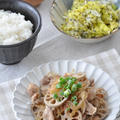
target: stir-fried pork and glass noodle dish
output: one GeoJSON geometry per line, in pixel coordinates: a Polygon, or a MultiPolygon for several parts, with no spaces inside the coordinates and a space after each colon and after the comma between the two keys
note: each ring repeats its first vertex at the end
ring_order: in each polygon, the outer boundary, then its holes
{"type": "Polygon", "coordinates": [[[31,109],[34,116],[35,120],[104,120],[106,116],[107,118],[108,112],[108,108],[106,99],[107,95],[106,91],[102,88],[96,88],[95,85],[94,80],[88,80],[85,74],[86,73],[67,73],[62,76],[54,73],[48,73],[41,81],[40,86],[38,86],[32,83],[28,86],[28,93],[31,98],[32,103],[31,105],[31,109]]]}
{"type": "Polygon", "coordinates": [[[119,10],[118,10],[116,5],[112,3],[108,2],[104,2],[107,0],[74,0],[73,3],[72,7],[68,12],[64,14],[63,19],[64,17],[64,22],[65,23],[61,24],[60,29],[66,33],[77,38],[81,37],[84,38],[95,38],[104,36],[109,34],[113,31],[119,27],[119,15],[118,17],[119,10]]]}

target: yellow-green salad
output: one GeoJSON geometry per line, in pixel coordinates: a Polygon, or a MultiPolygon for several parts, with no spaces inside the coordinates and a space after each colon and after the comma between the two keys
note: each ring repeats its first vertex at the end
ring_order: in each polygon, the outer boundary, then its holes
{"type": "Polygon", "coordinates": [[[84,0],[74,0],[73,3],[72,8],[66,13],[65,13],[64,17],[65,21],[60,27],[61,30],[68,34],[77,38],[81,37],[84,38],[92,38],[101,37],[109,34],[119,26],[119,23],[118,10],[117,10],[115,5],[110,3],[102,3],[99,1],[87,1],[87,2],[84,0]]]}

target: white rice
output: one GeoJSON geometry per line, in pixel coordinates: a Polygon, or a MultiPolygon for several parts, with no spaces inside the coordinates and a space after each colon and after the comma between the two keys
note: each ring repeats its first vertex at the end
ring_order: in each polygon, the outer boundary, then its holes
{"type": "Polygon", "coordinates": [[[28,38],[32,35],[32,31],[33,25],[28,19],[26,22],[25,17],[26,16],[19,14],[21,13],[16,14],[18,13],[14,13],[10,11],[8,11],[0,10],[0,45],[8,45],[18,43],[22,41],[23,41],[28,38]]]}

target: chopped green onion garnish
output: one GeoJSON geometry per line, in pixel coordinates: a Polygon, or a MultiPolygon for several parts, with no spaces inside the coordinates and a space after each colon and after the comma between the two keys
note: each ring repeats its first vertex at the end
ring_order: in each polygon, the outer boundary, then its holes
{"type": "Polygon", "coordinates": [[[77,101],[73,101],[73,103],[76,107],[78,104],[78,102],[77,101]]]}
{"type": "Polygon", "coordinates": [[[70,111],[70,108],[66,108],[67,111],[70,111]]]}
{"type": "Polygon", "coordinates": [[[59,88],[57,89],[62,88],[62,84],[60,83],[59,82],[56,86],[56,88],[59,88]]]}
{"type": "Polygon", "coordinates": [[[76,92],[77,90],[77,84],[73,84],[71,90],[72,92],[76,92]]]}
{"type": "Polygon", "coordinates": [[[60,77],[60,81],[64,80],[64,78],[62,77],[60,77]]]}
{"type": "Polygon", "coordinates": [[[66,79],[62,77],[60,79],[60,83],[63,84],[67,83],[66,82],[66,79]]]}
{"type": "Polygon", "coordinates": [[[70,87],[76,82],[73,80],[69,80],[68,83],[68,84],[70,87]]]}
{"type": "Polygon", "coordinates": [[[64,96],[64,92],[62,90],[60,93],[61,96],[64,96]]]}
{"type": "Polygon", "coordinates": [[[58,97],[59,96],[55,93],[53,96],[54,99],[57,99],[58,97]]]}
{"type": "MultiPolygon", "coordinates": [[[[60,77],[59,82],[56,86],[56,88],[59,88],[57,89],[63,88],[62,91],[59,92],[60,95],[65,97],[69,97],[70,94],[72,94],[78,90],[78,88],[81,88],[81,84],[79,81],[78,84],[75,84],[75,81],[78,80],[74,77],[60,77]]],[[[77,102],[77,99],[75,95],[71,100],[74,101],[76,100],[77,102]]],[[[56,95],[54,95],[55,100],[56,99],[56,95]]],[[[58,96],[57,94],[57,99],[59,99],[58,96]]]]}
{"type": "Polygon", "coordinates": [[[72,77],[72,80],[75,82],[77,79],[74,77],[72,77]]]}
{"type": "Polygon", "coordinates": [[[76,101],[77,100],[77,96],[73,96],[71,99],[71,100],[76,101]]]}
{"type": "Polygon", "coordinates": [[[71,80],[73,78],[71,77],[66,77],[66,80],[71,80]]]}
{"type": "Polygon", "coordinates": [[[65,84],[64,87],[64,89],[68,89],[69,88],[68,84],[65,84]]]}
{"type": "Polygon", "coordinates": [[[66,89],[68,90],[64,91],[64,96],[67,97],[71,94],[71,90],[70,89],[66,89]]]}
{"type": "Polygon", "coordinates": [[[77,87],[79,88],[83,87],[82,86],[81,82],[78,82],[77,87]]]}

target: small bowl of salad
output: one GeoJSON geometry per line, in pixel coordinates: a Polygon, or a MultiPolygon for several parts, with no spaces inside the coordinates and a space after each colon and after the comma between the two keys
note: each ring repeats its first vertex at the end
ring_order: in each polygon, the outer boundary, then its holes
{"type": "Polygon", "coordinates": [[[120,4],[119,0],[110,1],[110,0],[67,0],[54,0],[52,5],[51,8],[50,14],[52,22],[58,30],[68,37],[72,37],[74,41],[75,40],[76,40],[82,43],[94,43],[99,42],[105,40],[114,34],[119,30],[120,22],[120,4]]]}

